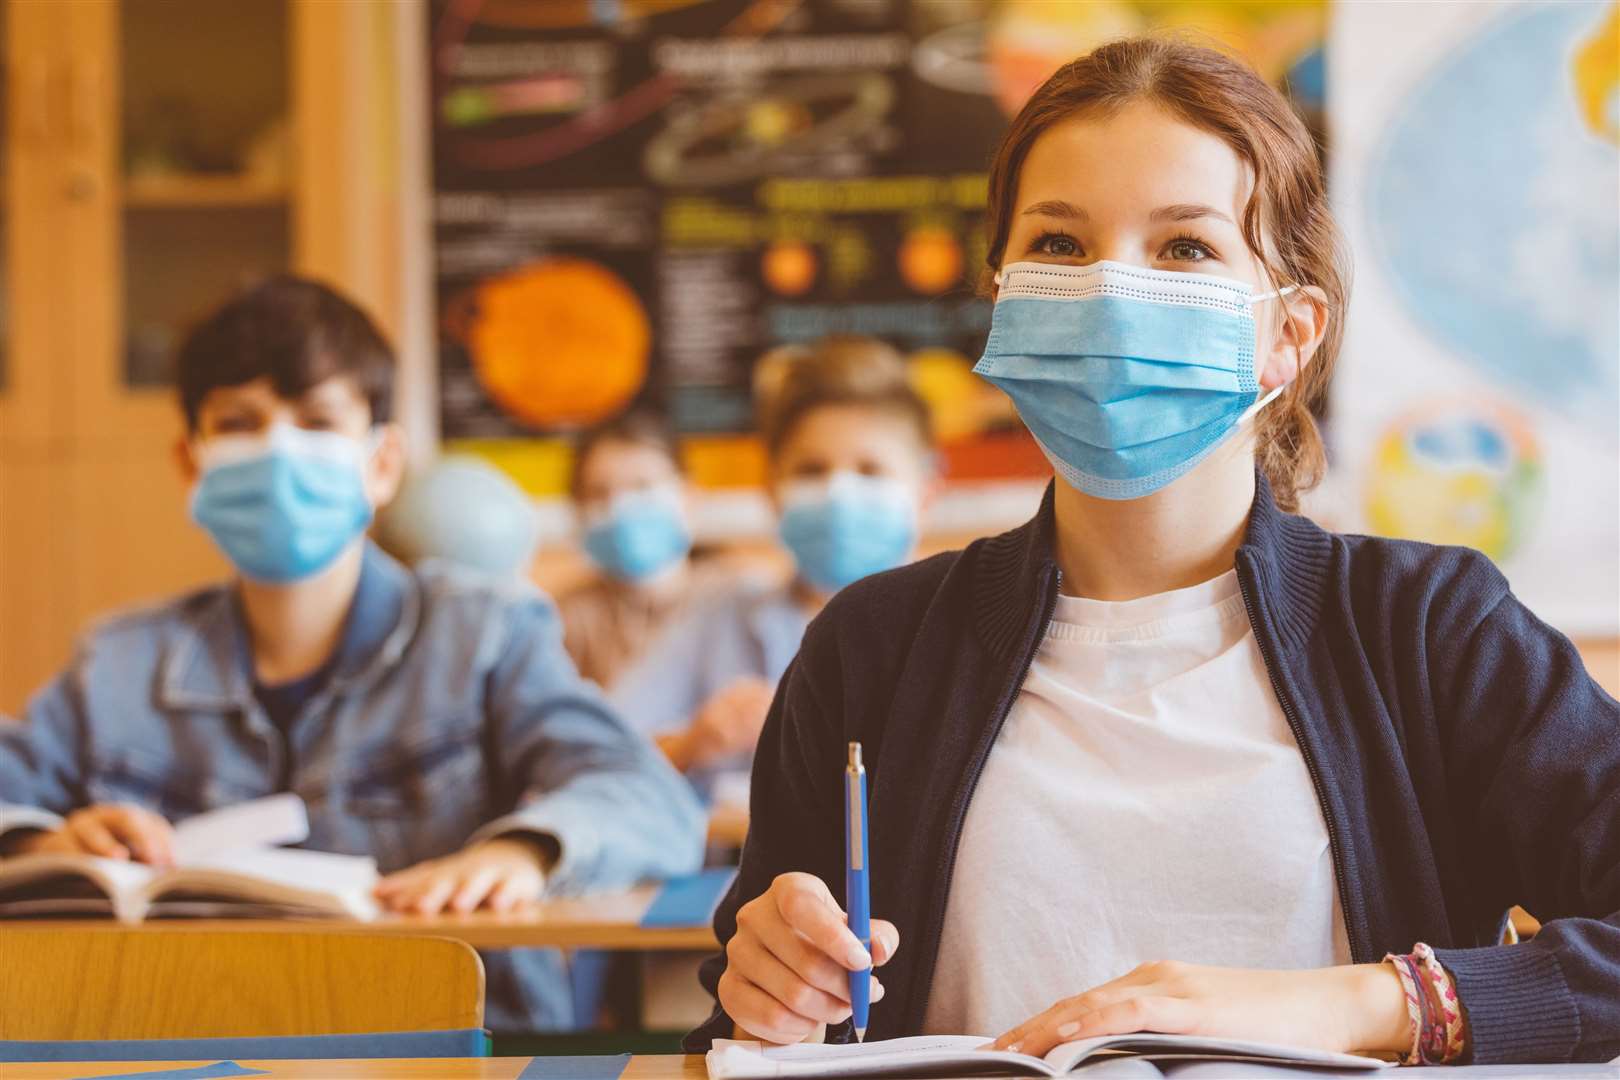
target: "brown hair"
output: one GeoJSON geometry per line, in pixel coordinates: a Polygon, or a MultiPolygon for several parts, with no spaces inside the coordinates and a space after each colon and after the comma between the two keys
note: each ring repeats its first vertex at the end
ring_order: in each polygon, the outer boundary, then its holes
{"type": "Polygon", "coordinates": [[[291,401],[332,376],[349,376],[369,405],[373,424],[390,420],[395,359],[392,349],[366,313],[338,292],[314,280],[279,274],[240,292],[193,327],[179,346],[175,360],[177,392],[188,432],[196,432],[203,401],[212,390],[268,378],[276,394],[291,401]]]}
{"type": "Polygon", "coordinates": [[[685,473],[676,435],[669,423],[656,413],[643,409],[634,409],[582,432],[575,443],[570,476],[570,493],[576,499],[580,497],[586,461],[595,449],[605,443],[625,443],[643,446],[659,451],[671,461],[678,472],[685,473]]]}
{"type": "Polygon", "coordinates": [[[1297,510],[1299,494],[1317,485],[1325,468],[1324,447],[1313,415],[1323,404],[1342,336],[1342,318],[1349,282],[1348,259],[1328,205],[1320,160],[1309,131],[1284,97],[1246,65],[1215,50],[1164,37],[1127,39],[1107,44],[1061,67],[1037,90],[1013,120],[990,166],[988,201],[990,241],[982,287],[1002,262],[1014,213],[1021,167],[1034,141],[1053,125],[1089,111],[1113,112],[1134,101],[1151,101],[1189,124],[1221,137],[1254,172],[1254,186],[1240,222],[1246,241],[1277,287],[1289,284],[1316,285],[1325,292],[1329,316],[1325,334],[1313,358],[1275,403],[1256,416],[1257,459],[1281,508],[1297,510]]]}
{"type": "Polygon", "coordinates": [[[930,414],[927,404],[909,383],[905,361],[896,349],[877,339],[856,335],[830,335],[810,344],[782,346],[767,353],[756,368],[755,384],[759,429],[771,454],[775,456],[804,417],[818,408],[840,405],[856,405],[895,415],[911,424],[924,451],[932,447],[930,414]]]}

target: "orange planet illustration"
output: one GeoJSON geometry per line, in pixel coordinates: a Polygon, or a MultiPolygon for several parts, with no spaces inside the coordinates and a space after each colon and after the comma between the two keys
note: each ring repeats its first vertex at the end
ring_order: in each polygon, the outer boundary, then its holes
{"type": "Polygon", "coordinates": [[[619,276],[597,263],[575,258],[560,258],[534,264],[492,279],[479,286],[467,342],[479,383],[499,407],[525,424],[543,428],[581,426],[599,422],[624,408],[641,388],[647,376],[651,336],[649,319],[637,295],[619,276]]]}
{"type": "Polygon", "coordinates": [[[770,245],[762,255],[761,268],[765,282],[778,295],[795,296],[803,294],[813,285],[818,270],[816,254],[806,245],[795,241],[779,241],[770,245]]]}
{"type": "Polygon", "coordinates": [[[925,226],[910,230],[903,239],[898,254],[899,267],[903,278],[914,291],[930,295],[940,293],[960,280],[963,267],[963,255],[961,245],[950,230],[938,226],[925,226]]]}

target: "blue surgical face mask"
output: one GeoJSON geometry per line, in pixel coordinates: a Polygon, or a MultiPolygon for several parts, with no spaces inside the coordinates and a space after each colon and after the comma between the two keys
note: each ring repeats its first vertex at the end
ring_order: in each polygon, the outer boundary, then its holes
{"type": "Polygon", "coordinates": [[[367,444],[345,436],[278,424],[266,435],[216,437],[196,444],[195,455],[202,471],[191,498],[191,513],[245,577],[281,585],[307,578],[328,567],[368,527],[373,511],[365,491],[364,467],[370,453],[367,444]]]}
{"type": "Polygon", "coordinates": [[[795,558],[799,574],[811,585],[825,592],[834,592],[863,577],[901,565],[909,556],[917,540],[917,494],[911,486],[898,480],[840,471],[827,480],[793,482],[784,490],[779,533],[795,558]]]}
{"type": "Polygon", "coordinates": [[[1007,265],[995,278],[1000,286],[985,351],[974,370],[1010,396],[1024,422],[1059,475],[1077,490],[1106,499],[1131,499],[1155,492],[1195,467],[1283,388],[1260,398],[1255,366],[1256,330],[1251,304],[1293,291],[1294,287],[1256,296],[1245,282],[1210,275],[1169,272],[1104,261],[1080,267],[1024,262],[1007,265]]]}
{"type": "Polygon", "coordinates": [[[610,576],[629,583],[644,581],[675,565],[687,555],[691,546],[691,537],[679,491],[673,487],[623,493],[614,498],[604,512],[587,517],[583,544],[588,555],[610,576]]]}

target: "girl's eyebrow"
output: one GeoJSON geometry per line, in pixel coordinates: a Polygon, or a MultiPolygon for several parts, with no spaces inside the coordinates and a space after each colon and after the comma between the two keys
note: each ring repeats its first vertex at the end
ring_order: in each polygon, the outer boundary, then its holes
{"type": "Polygon", "coordinates": [[[1205,218],[1215,218],[1231,224],[1235,224],[1228,215],[1212,207],[1201,204],[1174,204],[1156,209],[1149,216],[1150,221],[1184,221],[1205,218]]]}
{"type": "Polygon", "coordinates": [[[1083,222],[1089,220],[1089,215],[1082,208],[1061,200],[1045,200],[1031,205],[1022,211],[1022,216],[1043,216],[1067,219],[1083,222]]]}

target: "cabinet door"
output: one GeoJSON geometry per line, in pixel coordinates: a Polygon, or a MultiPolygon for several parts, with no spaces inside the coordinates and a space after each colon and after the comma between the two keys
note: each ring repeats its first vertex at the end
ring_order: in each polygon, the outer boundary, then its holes
{"type": "Polygon", "coordinates": [[[77,183],[73,225],[66,238],[70,259],[87,284],[85,314],[73,327],[72,350],[80,377],[74,390],[77,441],[83,449],[166,456],[181,428],[170,376],[174,350],[189,325],[242,286],[287,268],[289,261],[289,25],[287,0],[94,0],[66,5],[74,49],[71,103],[80,117],[71,151],[77,183]]]}
{"type": "Polygon", "coordinates": [[[59,5],[13,2],[0,3],[0,56],[4,57],[4,80],[0,84],[0,152],[4,158],[4,185],[0,195],[0,449],[27,445],[36,452],[65,437],[69,419],[71,386],[68,359],[56,328],[73,314],[55,305],[68,269],[60,244],[68,177],[61,167],[61,151],[68,137],[65,101],[66,83],[67,27],[59,5]]]}

